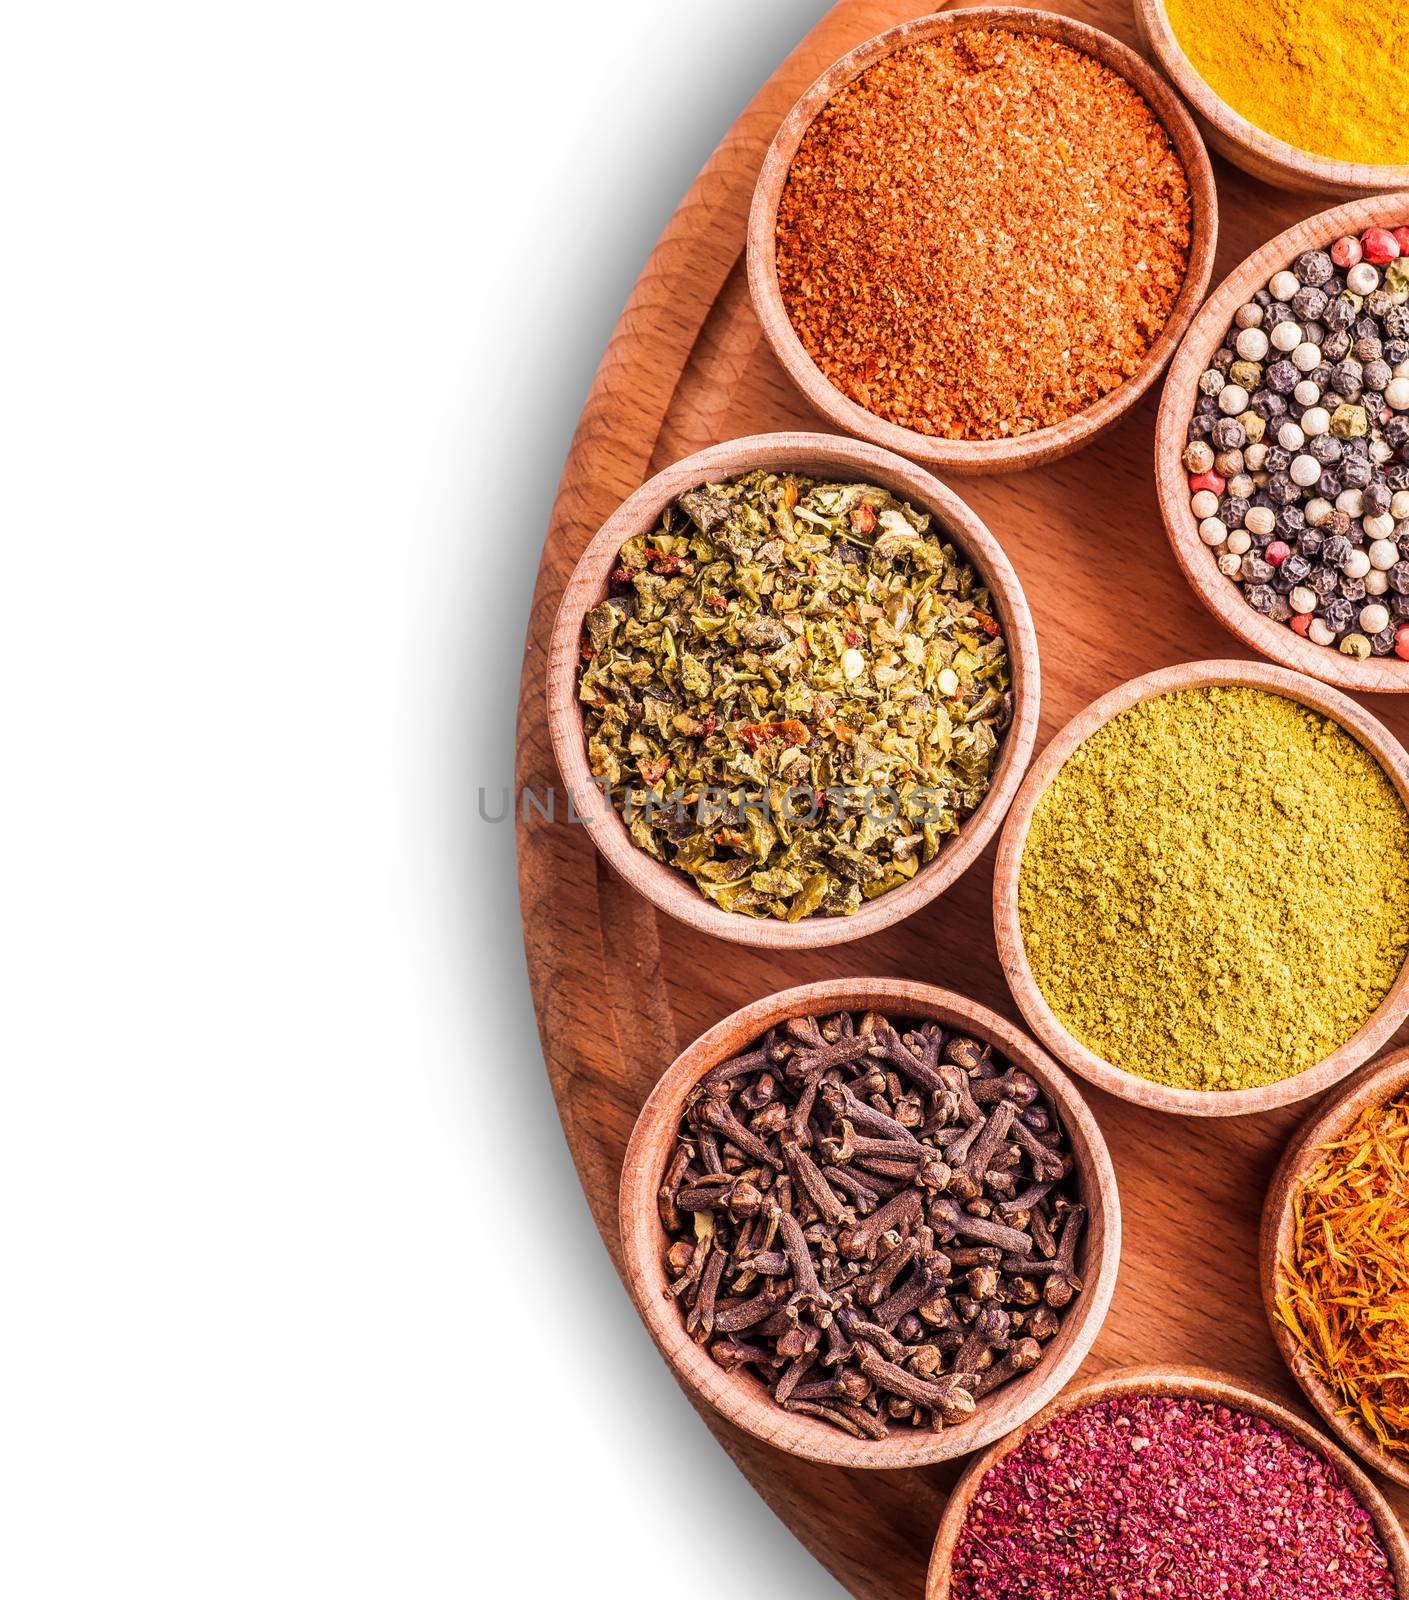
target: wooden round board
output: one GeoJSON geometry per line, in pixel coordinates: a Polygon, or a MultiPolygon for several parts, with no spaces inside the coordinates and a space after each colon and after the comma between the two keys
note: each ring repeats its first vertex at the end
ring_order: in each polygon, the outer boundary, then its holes
{"type": "MultiPolygon", "coordinates": [[[[726,944],[678,925],[632,894],[599,859],[584,828],[567,823],[560,793],[553,822],[530,805],[518,824],[520,891],[528,963],[547,1066],[567,1138],[597,1225],[619,1271],[616,1195],[623,1153],[639,1106],[679,1050],[737,1006],[784,986],[847,974],[912,978],[960,990],[1022,1025],[997,961],[991,908],[993,845],[955,888],[900,926],[857,943],[790,955],[726,944]]],[[[540,799],[560,788],[549,742],[544,695],[547,637],[573,562],[615,506],[655,471],[705,446],[751,432],[820,427],[773,360],[749,304],[742,253],[755,175],[778,124],[813,77],[869,35],[935,8],[923,0],[841,0],[760,90],[687,194],[645,267],[600,364],[565,467],[538,574],[520,689],[517,783],[540,799]]],[[[1123,680],[1183,660],[1249,654],[1204,609],[1179,574],[1156,507],[1152,451],[1158,384],[1116,429],[1071,458],[1023,474],[954,481],[1016,565],[1037,621],[1043,665],[1042,745],[1082,707],[1123,680]]],[[[1126,1241],[1113,1307],[1083,1373],[1134,1362],[1201,1363],[1270,1387],[1310,1419],[1312,1415],[1280,1360],[1261,1307],[1257,1253],[1259,1217],[1268,1180],[1306,1105],[1250,1118],[1193,1121],[1142,1109],[1081,1084],[1105,1132],[1118,1172],[1126,1241]]],[[[781,1518],[855,1596],[918,1600],[944,1499],[963,1464],[905,1473],[864,1473],[807,1464],[771,1450],[709,1416],[715,1435],[781,1518]]],[[[1215,283],[1260,242],[1329,203],[1329,197],[1276,193],[1216,158],[1222,221],[1215,283]]],[[[1119,0],[1066,0],[1053,6],[1135,44],[1133,10],[1119,0]]],[[[1401,740],[1409,739],[1409,701],[1381,696],[1368,702],[1401,740]]],[[[1409,1524],[1409,1492],[1379,1479],[1398,1514],[1409,1524]]]]}

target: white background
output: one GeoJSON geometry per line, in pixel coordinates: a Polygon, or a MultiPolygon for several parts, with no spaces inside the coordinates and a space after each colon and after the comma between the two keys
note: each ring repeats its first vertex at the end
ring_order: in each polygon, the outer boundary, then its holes
{"type": "Polygon", "coordinates": [[[532,574],[571,429],[616,314],[668,213],[726,128],[826,0],[603,0],[545,7],[413,3],[45,4],[7,7],[0,28],[0,703],[3,707],[0,1059],[0,1589],[8,1596],[316,1596],[838,1594],[718,1452],[650,1350],[590,1224],[545,1085],[518,938],[511,830],[478,822],[474,795],[509,782],[513,704],[532,574]]]}

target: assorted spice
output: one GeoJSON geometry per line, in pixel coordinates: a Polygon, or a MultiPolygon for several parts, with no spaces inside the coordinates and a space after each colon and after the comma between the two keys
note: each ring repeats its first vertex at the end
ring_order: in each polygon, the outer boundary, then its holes
{"type": "Polygon", "coordinates": [[[1299,635],[1358,659],[1392,655],[1409,660],[1409,230],[1409,225],[1338,238],[1327,250],[1307,250],[1240,308],[1204,374],[1183,460],[1201,538],[1256,612],[1287,624],[1299,635]]]}
{"type": "Polygon", "coordinates": [[[1020,867],[1019,918],[1028,965],[1049,1006],[1072,1035],[1101,1058],[1141,1077],[1183,1088],[1228,1091],[1276,1082],[1311,1066],[1351,1037],[1380,1005],[1409,953],[1409,817],[1388,777],[1368,751],[1336,724],[1291,699],[1249,687],[1208,687],[1170,693],[1138,703],[1096,730],[1068,759],[1035,807],[1020,867]]]}
{"type": "Polygon", "coordinates": [[[989,1469],[973,1498],[953,1561],[953,1600],[1211,1600],[1219,1596],[1264,1600],[1397,1600],[1396,1584],[1373,1521],[1330,1461],[1274,1424],[1234,1409],[1185,1398],[1127,1395],[1058,1415],[989,1469]]]}
{"type": "Polygon", "coordinates": [[[1080,412],[1133,374],[1170,315],[1187,272],[1191,218],[1189,181],[1165,131],[1143,98],[1124,78],[1093,58],[1045,36],[977,27],[900,48],[839,91],[810,125],[792,162],[776,218],[777,277],[787,313],[807,353],[834,387],[876,416],[931,436],[993,440],[1056,424],[1080,412]]]}
{"type": "Polygon", "coordinates": [[[1013,707],[1007,648],[986,587],[931,519],[881,488],[761,472],[691,490],[666,509],[657,529],[624,545],[606,597],[586,615],[579,685],[590,765],[642,850],[688,875],[707,898],[726,910],[765,919],[847,914],[915,876],[976,809],[987,791],[1013,707]]]}
{"type": "Polygon", "coordinates": [[[1038,1363],[1081,1285],[1078,1252],[1087,1211],[1072,1189],[1073,1160],[1056,1112],[1033,1079],[978,1040],[925,1023],[845,1013],[792,1018],[705,1076],[687,1100],[659,1196],[669,1288],[690,1333],[726,1369],[751,1371],[784,1410],[821,1419],[857,1437],[879,1439],[894,1425],[937,1429],[966,1420],[984,1396],[1038,1363]]]}
{"type": "Polygon", "coordinates": [[[1281,1262],[1282,1290],[1277,1299],[1277,1315],[1292,1333],[1309,1368],[1341,1398],[1341,1414],[1357,1420],[1384,1450],[1409,1459],[1409,1097],[1368,1108],[1344,1137],[1327,1146],[1296,1192],[1292,1254],[1281,1262]]]}
{"type": "Polygon", "coordinates": [[[1265,0],[1259,5],[1230,6],[1223,0],[1165,0],[1169,22],[1188,61],[1218,97],[1249,122],[1298,149],[1327,158],[1369,164],[1409,163],[1409,23],[1401,8],[1356,6],[1341,0],[1265,0]]]}

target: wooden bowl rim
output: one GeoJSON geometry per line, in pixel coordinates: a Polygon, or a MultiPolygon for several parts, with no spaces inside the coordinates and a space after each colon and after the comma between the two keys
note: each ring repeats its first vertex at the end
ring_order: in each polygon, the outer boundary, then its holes
{"type": "Polygon", "coordinates": [[[1231,143],[1279,169],[1297,188],[1326,189],[1372,194],[1409,182],[1409,164],[1352,162],[1305,151],[1267,132],[1236,111],[1207,84],[1186,56],[1170,22],[1164,0],[1135,0],[1137,21],[1160,66],[1195,111],[1231,143]]]}
{"type": "Polygon", "coordinates": [[[1223,280],[1188,327],[1166,377],[1156,423],[1155,466],[1157,492],[1163,522],[1180,568],[1205,607],[1240,640],[1267,658],[1343,689],[1384,693],[1409,693],[1409,663],[1393,658],[1371,658],[1361,663],[1297,635],[1285,624],[1260,615],[1247,604],[1240,589],[1217,569],[1217,552],[1203,544],[1189,502],[1188,476],[1181,464],[1188,422],[1193,413],[1196,384],[1241,304],[1305,249],[1323,247],[1344,233],[1356,233],[1396,216],[1409,224],[1409,190],[1342,203],[1299,222],[1253,252],[1223,280]]]}
{"type": "Polygon", "coordinates": [[[781,124],[761,167],[750,211],[747,235],[747,270],[751,298],[765,337],[790,380],[830,423],[870,442],[955,473],[985,474],[1028,467],[1069,454],[1118,420],[1148,390],[1168,362],[1208,287],[1217,243],[1218,199],[1209,157],[1192,118],[1164,78],[1134,51],[1104,31],[1054,12],[1021,7],[988,6],[920,17],[890,29],[851,49],[813,82],[781,124]],[[776,215],[790,166],[805,133],[827,101],[881,58],[908,44],[978,27],[1044,35],[1093,57],[1126,79],[1141,95],[1165,129],[1187,174],[1191,200],[1191,242],[1185,279],[1164,326],[1131,377],[1072,417],[1016,437],[988,440],[949,439],[927,435],[883,419],[850,400],[825,377],[801,343],[784,305],[776,274],[776,215]]]}
{"type": "Polygon", "coordinates": [[[893,926],[948,889],[976,861],[1001,824],[1034,750],[1040,711],[1040,665],[1035,625],[1018,576],[995,536],[965,502],[922,467],[863,441],[819,433],[782,432],[737,438],[691,455],[657,473],[618,508],[582,552],[565,589],[550,640],[546,678],[549,731],[557,763],[575,812],[608,864],[635,890],[683,924],[734,943],[763,948],[810,949],[850,942],[893,926]],[[904,885],[866,903],[850,917],[807,918],[800,922],[760,921],[713,906],[680,872],[649,857],[636,845],[610,801],[592,781],[576,692],[576,670],[583,615],[605,594],[607,577],[625,540],[650,528],[668,502],[688,489],[764,466],[876,483],[932,515],[989,588],[1008,647],[1014,709],[987,792],[979,806],[933,860],[904,885]]]}
{"type": "Polygon", "coordinates": [[[1260,1113],[1313,1096],[1333,1086],[1387,1044],[1409,1011],[1409,959],[1404,963],[1381,1004],[1352,1037],[1319,1062],[1280,1082],[1253,1088],[1223,1091],[1186,1089],[1150,1081],[1104,1060],[1075,1038],[1057,1018],[1032,975],[1023,945],[1017,901],[1021,860],[1036,804],[1075,749],[1100,727],[1137,703],[1180,690],[1226,685],[1259,688],[1299,702],[1334,720],[1373,755],[1409,810],[1409,754],[1373,714],[1337,690],[1306,677],[1266,663],[1241,660],[1205,660],[1168,667],[1126,681],[1087,706],[1056,734],[1031,768],[1009,813],[1000,841],[994,875],[994,922],[999,959],[1019,1009],[1039,1040],[1070,1069],[1104,1090],[1146,1108],[1192,1116],[1227,1116],[1260,1113]]]}
{"type": "Polygon", "coordinates": [[[1121,1243],[1120,1202],[1114,1169],[1101,1129],[1077,1085],[1024,1033],[988,1008],[950,990],[909,980],[846,977],[792,987],[741,1007],[706,1031],[677,1058],[653,1089],[636,1120],[623,1163],[619,1207],[624,1279],[647,1329],[685,1393],[764,1442],[809,1461],[852,1468],[894,1470],[936,1463],[984,1446],[1045,1405],[1076,1372],[1103,1324],[1117,1280],[1121,1243]],[[1081,1244],[1084,1287],[1037,1368],[993,1392],[966,1423],[937,1432],[897,1431],[881,1441],[855,1440],[819,1420],[790,1414],[775,1406],[757,1380],[724,1371],[687,1335],[677,1309],[664,1298],[663,1231],[657,1208],[657,1193],[672,1135],[685,1097],[706,1072],[787,1016],[844,1010],[881,1009],[889,1015],[930,1018],[985,1038],[1035,1078],[1062,1118],[1073,1149],[1082,1199],[1088,1206],[1087,1228],[1081,1244]]]}
{"type": "Polygon", "coordinates": [[[1298,1343],[1276,1315],[1276,1303],[1283,1281],[1281,1262],[1290,1253],[1294,1221],[1294,1201],[1302,1181],[1319,1159],[1321,1148],[1341,1137],[1369,1106],[1385,1102],[1409,1089],[1409,1048],[1400,1048],[1360,1074],[1342,1092],[1314,1111],[1289,1143],[1270,1183],[1262,1215],[1259,1245],[1261,1290],[1268,1322],[1282,1358],[1311,1404],[1336,1437],[1347,1447],[1394,1482],[1409,1488],[1409,1457],[1392,1455],[1355,1419],[1338,1415],[1337,1394],[1309,1367],[1298,1343]]]}
{"type": "Polygon", "coordinates": [[[1198,1400],[1237,1409],[1273,1423],[1304,1444],[1326,1455],[1372,1519],[1391,1564],[1391,1573],[1401,1600],[1409,1600],[1409,1539],[1377,1487],[1350,1456],[1268,1390],[1217,1369],[1173,1364],[1132,1366],[1105,1373],[1073,1387],[970,1464],[946,1504],[936,1536],[927,1576],[926,1600],[947,1600],[951,1592],[950,1567],[973,1499],[989,1470],[1057,1416],[1115,1397],[1144,1394],[1198,1400]]]}

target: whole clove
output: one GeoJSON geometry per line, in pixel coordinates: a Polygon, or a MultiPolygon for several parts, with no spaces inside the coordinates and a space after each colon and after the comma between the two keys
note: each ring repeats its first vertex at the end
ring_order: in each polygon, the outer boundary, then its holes
{"type": "Polygon", "coordinates": [[[658,1193],[668,1287],[689,1332],[725,1369],[751,1372],[785,1411],[818,1418],[858,1438],[882,1438],[893,1425],[934,1429],[963,1422],[994,1389],[1037,1366],[1082,1286],[1080,1273],[1086,1209],[1076,1191],[1073,1158],[1056,1109],[1031,1076],[1001,1059],[992,1046],[934,1023],[845,1013],[791,1018],[706,1075],[687,1099],[658,1193]]]}

